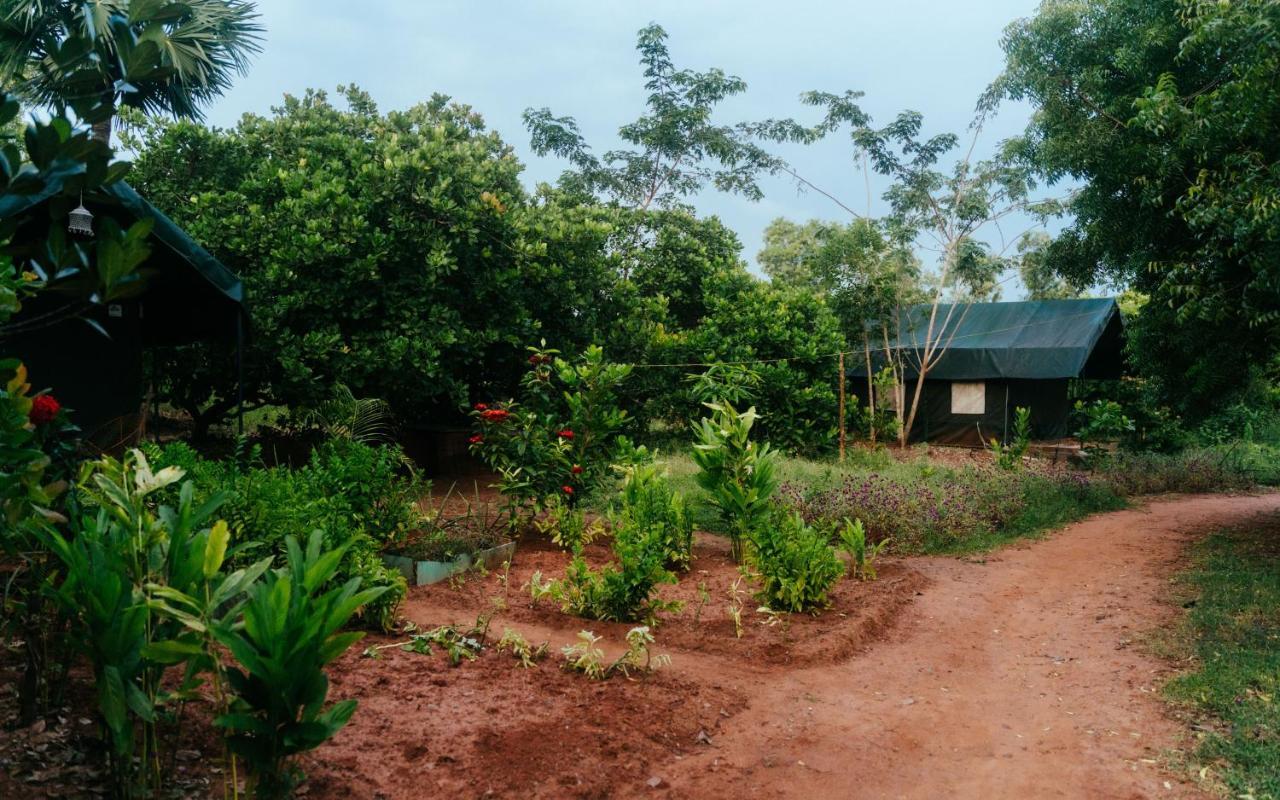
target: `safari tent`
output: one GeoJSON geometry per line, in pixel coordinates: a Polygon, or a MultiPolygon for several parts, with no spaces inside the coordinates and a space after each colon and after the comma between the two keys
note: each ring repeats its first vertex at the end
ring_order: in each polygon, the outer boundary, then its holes
{"type": "Polygon", "coordinates": [[[134,440],[144,421],[143,353],[147,347],[216,339],[234,342],[244,339],[243,287],[239,278],[124,182],[117,182],[83,197],[66,195],[56,183],[40,194],[6,197],[0,204],[0,219],[16,218],[19,223],[13,246],[21,248],[26,230],[30,241],[42,241],[50,216],[61,220],[79,201],[93,213],[95,225],[108,216],[123,228],[146,216],[156,220],[148,241],[152,252],[139,270],[147,278],[139,294],[75,315],[66,296],[54,291],[44,292],[26,305],[20,315],[0,330],[6,350],[26,363],[34,387],[51,389],[89,439],[106,449],[134,440]]]}
{"type": "MultiPolygon", "coordinates": [[[[1042,440],[1063,439],[1071,434],[1069,382],[1074,379],[1118,379],[1122,374],[1124,333],[1120,312],[1114,299],[1103,298],[940,305],[933,338],[943,350],[935,365],[926,371],[921,403],[908,440],[955,445],[978,446],[994,437],[1004,441],[1011,432],[1016,407],[1028,407],[1031,413],[1033,439],[1042,440]]],[[[873,355],[873,368],[878,369],[892,357],[904,366],[903,396],[908,409],[915,390],[931,309],[927,304],[906,309],[899,319],[897,335],[873,355]]],[[[866,378],[866,367],[860,364],[849,374],[866,378]]]]}

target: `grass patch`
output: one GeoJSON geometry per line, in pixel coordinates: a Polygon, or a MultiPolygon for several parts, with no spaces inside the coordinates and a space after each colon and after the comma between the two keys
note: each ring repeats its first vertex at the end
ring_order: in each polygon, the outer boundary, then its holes
{"type": "Polygon", "coordinates": [[[1180,578],[1183,586],[1195,593],[1195,602],[1169,640],[1183,658],[1194,658],[1196,668],[1171,680],[1165,687],[1166,696],[1200,719],[1201,740],[1194,756],[1211,769],[1233,797],[1280,798],[1280,522],[1258,527],[1219,531],[1196,546],[1191,569],[1180,578]]]}
{"type": "MultiPolygon", "coordinates": [[[[945,467],[927,458],[923,451],[917,459],[899,460],[882,451],[852,449],[845,462],[784,457],[779,460],[779,478],[784,487],[779,499],[800,511],[810,521],[837,522],[845,515],[862,519],[876,539],[891,538],[898,553],[959,554],[987,551],[1019,538],[1038,535],[1094,513],[1122,508],[1127,504],[1108,484],[1045,475],[945,467]]],[[[719,524],[714,511],[705,502],[694,477],[697,469],[688,455],[676,454],[662,457],[673,487],[689,498],[696,527],[715,532],[719,524]]]]}

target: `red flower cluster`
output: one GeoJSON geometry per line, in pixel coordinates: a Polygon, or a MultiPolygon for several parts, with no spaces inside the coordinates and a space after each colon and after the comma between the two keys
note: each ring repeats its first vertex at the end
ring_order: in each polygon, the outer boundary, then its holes
{"type": "Polygon", "coordinates": [[[574,432],[570,429],[562,429],[557,434],[558,437],[570,440],[574,438],[574,432]]]}
{"type": "Polygon", "coordinates": [[[43,425],[53,422],[61,410],[61,404],[51,395],[41,395],[34,398],[29,414],[29,421],[35,425],[43,425]]]}
{"type": "Polygon", "coordinates": [[[571,469],[572,474],[577,475],[581,474],[583,471],[582,465],[574,464],[571,469]]]}
{"type": "Polygon", "coordinates": [[[510,416],[510,412],[504,409],[487,409],[480,412],[481,418],[489,422],[498,423],[505,422],[510,416]]]}
{"type": "Polygon", "coordinates": [[[476,412],[482,412],[488,409],[487,405],[483,403],[476,403],[473,407],[476,412]]]}
{"type": "Polygon", "coordinates": [[[572,496],[574,492],[573,486],[565,485],[561,487],[563,492],[567,495],[572,496]]]}
{"type": "Polygon", "coordinates": [[[551,356],[546,355],[532,354],[528,360],[529,364],[536,366],[542,364],[547,364],[552,362],[551,356]]]}
{"type": "Polygon", "coordinates": [[[472,436],[468,440],[470,444],[474,445],[482,443],[484,441],[483,436],[477,434],[472,436]]]}

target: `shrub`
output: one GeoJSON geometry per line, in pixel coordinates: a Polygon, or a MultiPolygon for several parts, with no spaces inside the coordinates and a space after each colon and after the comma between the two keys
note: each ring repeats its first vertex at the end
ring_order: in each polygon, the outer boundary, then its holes
{"type": "Polygon", "coordinates": [[[294,536],[286,537],[287,568],[270,572],[249,589],[243,628],[217,630],[216,639],[234,655],[240,666],[228,669],[227,676],[235,697],[231,711],[218,717],[214,723],[228,732],[230,750],[246,760],[256,794],[261,797],[288,797],[301,776],[287,763],[291,756],[319,746],[345,725],[356,708],[355,700],[346,700],[324,708],[329,684],[323,668],[361,638],[361,632],[339,632],[358,608],[374,601],[387,587],[376,587],[360,591],[361,580],[355,576],[339,585],[334,579],[346,546],[325,552],[323,534],[316,530],[308,540],[305,554],[294,536]]]}
{"type": "Polygon", "coordinates": [[[777,487],[776,472],[776,453],[766,444],[758,444],[750,440],[751,429],[757,417],[754,407],[740,414],[727,402],[705,404],[712,412],[711,418],[703,418],[693,426],[696,439],[692,451],[692,458],[701,471],[695,477],[698,484],[709,496],[709,501],[716,509],[730,539],[735,560],[742,560],[742,540],[766,518],[771,497],[777,487]]]}
{"type": "Polygon", "coordinates": [[[175,443],[162,449],[150,448],[158,465],[182,467],[193,481],[198,499],[224,492],[228,498],[222,510],[232,529],[234,546],[255,542],[255,550],[236,550],[231,563],[242,566],[246,559],[268,553],[283,555],[288,537],[307,538],[314,529],[324,530],[326,546],[346,552],[337,574],[339,580],[359,576],[367,586],[387,589],[358,613],[364,623],[387,630],[394,624],[395,613],[407,590],[403,577],[383,564],[379,554],[388,546],[399,544],[423,521],[415,500],[425,488],[415,475],[403,473],[403,459],[396,448],[364,445],[354,441],[332,440],[318,446],[305,466],[295,470],[284,467],[263,468],[256,453],[248,453],[243,463],[206,461],[185,444],[175,443]]]}
{"type": "Polygon", "coordinates": [[[620,443],[619,434],[629,420],[618,404],[616,390],[631,372],[630,366],[605,362],[602,349],[592,346],[574,364],[558,357],[558,351],[542,348],[530,348],[529,369],[521,382],[521,399],[498,403],[477,403],[471,411],[477,431],[471,440],[471,450],[500,475],[498,486],[509,502],[513,525],[522,511],[539,512],[557,497],[574,506],[580,498],[594,491],[608,476],[620,443]]]}
{"type": "Polygon", "coordinates": [[[841,547],[850,557],[850,570],[862,580],[875,580],[877,576],[874,564],[879,554],[889,542],[887,538],[875,544],[868,545],[864,526],[860,520],[850,521],[846,518],[837,533],[841,547]]]}
{"type": "Polygon", "coordinates": [[[1097,474],[1120,494],[1127,496],[1179,492],[1206,492],[1227,489],[1243,489],[1256,482],[1242,457],[1248,451],[1231,448],[1189,450],[1174,454],[1142,453],[1123,453],[1098,466],[1097,474]]]}
{"type": "Polygon", "coordinates": [[[1076,414],[1080,420],[1080,426],[1075,435],[1079,439],[1082,449],[1094,455],[1101,453],[1107,446],[1118,442],[1127,435],[1134,431],[1134,422],[1125,414],[1121,405],[1115,401],[1099,399],[1087,404],[1082,401],[1077,401],[1074,406],[1076,414]]]}
{"type": "Polygon", "coordinates": [[[624,524],[615,527],[613,549],[618,565],[608,565],[598,570],[592,569],[580,554],[573,557],[563,578],[542,583],[540,574],[536,573],[530,583],[534,598],[549,597],[558,602],[565,612],[591,619],[655,624],[657,613],[664,611],[677,611],[683,606],[679,602],[662,600],[655,595],[658,585],[676,583],[676,576],[665,568],[666,553],[665,540],[661,529],[624,524]]]}
{"type": "Polygon", "coordinates": [[[1031,432],[1031,412],[1029,408],[1019,406],[1015,410],[1014,434],[1011,443],[1003,444],[995,437],[991,437],[988,448],[991,452],[998,467],[1005,470],[1013,470],[1022,466],[1022,461],[1030,446],[1031,432]]]}
{"type": "Polygon", "coordinates": [[[614,516],[614,527],[626,529],[659,531],[665,556],[665,565],[673,569],[687,570],[692,562],[693,522],[687,511],[684,500],[669,484],[654,464],[635,466],[629,470],[619,497],[619,507],[614,516]]]}
{"type": "Polygon", "coordinates": [[[829,605],[828,594],[846,570],[830,543],[831,533],[807,524],[798,513],[775,508],[766,521],[752,530],[747,551],[747,569],[762,585],[756,597],[773,610],[797,612],[815,610],[829,605]]]}

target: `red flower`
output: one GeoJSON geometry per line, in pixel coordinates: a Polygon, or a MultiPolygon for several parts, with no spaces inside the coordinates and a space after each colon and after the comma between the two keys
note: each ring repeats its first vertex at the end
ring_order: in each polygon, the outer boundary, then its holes
{"type": "Polygon", "coordinates": [[[574,464],[571,469],[572,474],[577,475],[583,473],[583,467],[580,465],[574,464]]]}
{"type": "Polygon", "coordinates": [[[483,403],[476,403],[473,407],[476,412],[482,412],[488,409],[487,405],[483,403]]]}
{"type": "Polygon", "coordinates": [[[541,357],[537,354],[529,356],[528,361],[531,365],[536,365],[541,363],[541,357]]]}
{"type": "Polygon", "coordinates": [[[482,443],[484,441],[483,436],[479,435],[473,435],[468,440],[470,444],[474,445],[482,443]]]}
{"type": "Polygon", "coordinates": [[[51,395],[40,395],[34,398],[29,414],[29,421],[35,425],[43,425],[53,422],[61,410],[61,404],[51,395]]]}
{"type": "Polygon", "coordinates": [[[506,421],[510,415],[509,411],[502,409],[487,409],[480,413],[481,418],[490,422],[500,423],[506,421]]]}
{"type": "Polygon", "coordinates": [[[562,429],[557,434],[560,438],[569,439],[574,439],[574,432],[569,429],[562,429]]]}
{"type": "Polygon", "coordinates": [[[568,485],[566,485],[561,487],[563,492],[567,495],[573,496],[574,492],[574,488],[568,485]]]}

